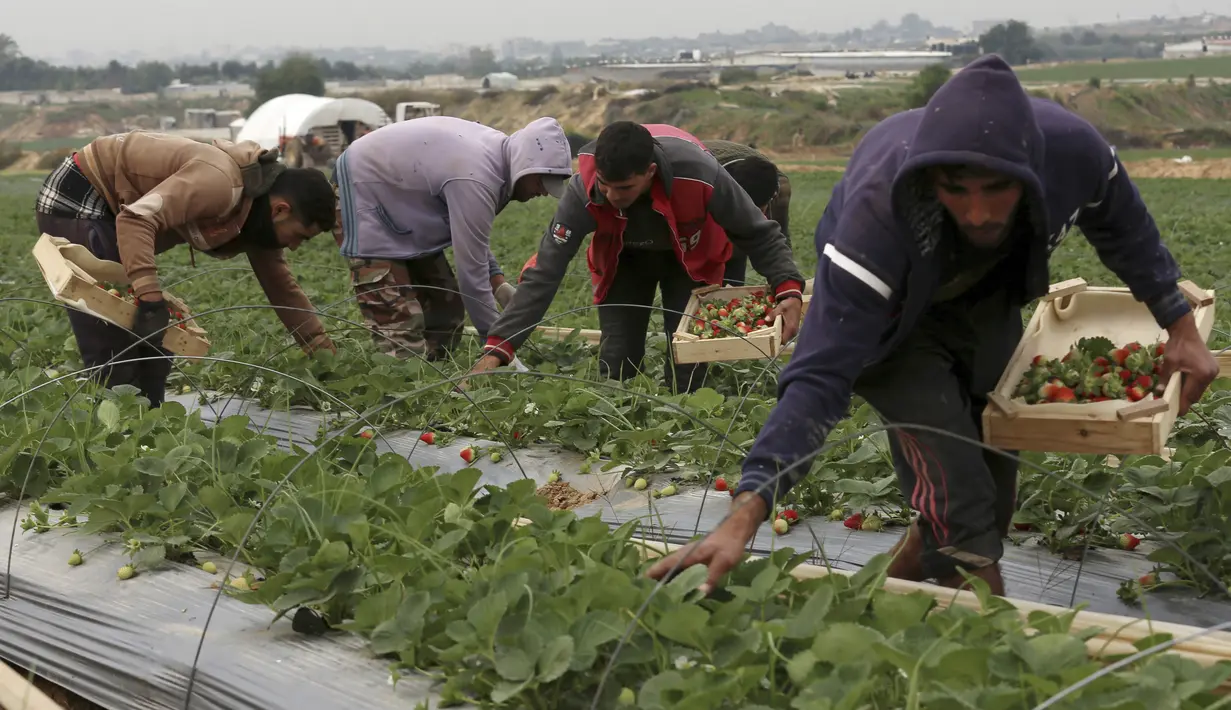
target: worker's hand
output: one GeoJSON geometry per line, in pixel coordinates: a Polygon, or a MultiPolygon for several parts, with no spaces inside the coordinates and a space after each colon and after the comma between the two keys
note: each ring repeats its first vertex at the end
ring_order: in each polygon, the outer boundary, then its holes
{"type": "Polygon", "coordinates": [[[1181,394],[1179,415],[1185,415],[1192,405],[1199,401],[1210,384],[1218,377],[1220,370],[1218,362],[1196,328],[1194,315],[1190,312],[1178,320],[1168,328],[1168,340],[1165,346],[1165,353],[1160,372],[1161,381],[1165,384],[1174,372],[1181,372],[1181,394]]]}
{"type": "Polygon", "coordinates": [[[512,302],[517,291],[516,287],[506,281],[500,284],[494,291],[494,296],[502,311],[507,310],[509,306],[512,302]]]}
{"type": "Polygon", "coordinates": [[[800,298],[791,297],[780,300],[766,319],[771,324],[779,317],[783,317],[782,332],[782,342],[785,343],[791,340],[798,332],[802,314],[802,302],[800,298]]]}
{"type": "Polygon", "coordinates": [[[323,349],[331,351],[335,356],[337,352],[336,346],[333,342],[326,334],[322,333],[313,338],[303,348],[306,354],[310,355],[314,352],[323,349]]]}
{"type": "Polygon", "coordinates": [[[654,579],[662,579],[679,564],[676,574],[696,564],[705,564],[709,570],[706,580],[699,590],[708,595],[722,578],[742,560],[746,548],[766,514],[765,501],[756,493],[747,492],[739,495],[733,502],[730,515],[713,531],[701,540],[684,546],[661,559],[647,571],[647,576],[654,579]]]}
{"type": "Polygon", "coordinates": [[[466,390],[469,376],[486,372],[496,369],[504,365],[503,361],[498,356],[488,354],[481,357],[472,368],[465,378],[460,381],[456,387],[460,390],[466,390]]]}
{"type": "Polygon", "coordinates": [[[170,319],[170,314],[166,302],[160,298],[156,300],[149,300],[144,297],[137,300],[137,311],[132,330],[138,338],[148,338],[145,343],[161,348],[170,319]]]}

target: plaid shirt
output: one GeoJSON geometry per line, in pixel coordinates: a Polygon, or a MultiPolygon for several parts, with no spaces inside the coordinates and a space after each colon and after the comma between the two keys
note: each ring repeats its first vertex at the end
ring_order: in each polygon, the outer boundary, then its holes
{"type": "Polygon", "coordinates": [[[113,219],[114,216],[106,202],[94,188],[77,166],[73,156],[69,156],[46,178],[37,196],[35,210],[40,213],[64,218],[90,220],[113,219]]]}

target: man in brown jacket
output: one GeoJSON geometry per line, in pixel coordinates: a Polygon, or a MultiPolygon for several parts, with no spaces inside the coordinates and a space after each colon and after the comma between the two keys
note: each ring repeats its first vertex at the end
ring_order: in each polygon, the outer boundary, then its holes
{"type": "MultiPolygon", "coordinates": [[[[216,140],[210,145],[167,134],[137,131],[100,137],[66,159],[45,180],[35,203],[39,230],[85,246],[97,257],[123,264],[139,306],[133,333],[151,339],[119,356],[119,360],[161,356],[162,331],[169,323],[154,256],[179,244],[223,260],[244,253],[271,305],[311,311],[313,307],[292,275],[283,251],[334,227],[335,192],[322,172],[312,169],[288,169],[255,143],[216,140]]],[[[93,375],[108,386],[128,384],[138,387],[155,407],[165,398],[165,381],[172,368],[169,359],[107,364],[136,341],[127,331],[87,314],[69,309],[70,322],[86,367],[102,366],[93,375]]],[[[300,310],[278,310],[280,320],[305,351],[334,347],[316,315],[300,310]]]]}

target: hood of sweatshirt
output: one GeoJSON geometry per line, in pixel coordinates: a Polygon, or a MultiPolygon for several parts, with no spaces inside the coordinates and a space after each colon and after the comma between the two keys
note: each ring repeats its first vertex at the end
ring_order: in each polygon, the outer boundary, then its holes
{"type": "Polygon", "coordinates": [[[509,168],[509,178],[505,186],[506,200],[512,193],[513,187],[521,177],[531,174],[542,174],[545,189],[554,197],[558,199],[562,196],[567,182],[572,173],[572,156],[569,144],[562,127],[555,118],[544,117],[535,120],[509,136],[505,144],[506,161],[509,168]]]}
{"type": "Polygon", "coordinates": [[[959,166],[978,167],[1009,176],[1021,182],[1025,189],[1017,217],[1030,219],[1030,229],[1036,237],[1046,238],[1047,224],[1043,186],[1040,179],[1044,161],[1044,137],[1039,127],[1028,95],[1010,66],[998,55],[986,55],[967,65],[940,88],[922,110],[923,115],[907,148],[907,155],[894,178],[892,191],[895,216],[911,229],[921,253],[926,254],[936,247],[945,214],[929,182],[924,179],[923,170],[936,166],[959,166]]]}

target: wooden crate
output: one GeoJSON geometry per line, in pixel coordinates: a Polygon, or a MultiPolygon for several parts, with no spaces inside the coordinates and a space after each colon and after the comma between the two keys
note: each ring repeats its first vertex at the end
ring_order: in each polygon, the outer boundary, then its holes
{"type": "MultiPolygon", "coordinates": [[[[1135,300],[1127,288],[1089,287],[1081,278],[1052,285],[1049,295],[1040,302],[983,413],[984,443],[1007,450],[1108,454],[1162,454],[1178,412],[1180,395],[1179,372],[1170,378],[1162,397],[1133,403],[1123,400],[1076,404],[1061,403],[1027,404],[1013,398],[1018,382],[1034,357],[1061,358],[1082,337],[1106,337],[1119,346],[1134,341],[1144,344],[1167,340],[1167,331],[1158,327],[1147,306],[1135,300]]],[[[1198,331],[1207,339],[1214,323],[1214,294],[1185,281],[1180,286],[1193,305],[1198,331]]]]}
{"type": "MultiPolygon", "coordinates": [[[[129,284],[123,265],[116,262],[100,260],[84,247],[43,233],[32,250],[39,267],[54,297],[69,306],[130,330],[136,318],[137,306],[100,288],[102,283],[129,284]]],[[[207,353],[210,345],[205,332],[193,320],[186,320],[184,329],[173,326],[164,331],[163,348],[175,354],[187,356],[201,356],[207,353]]],[[[184,303],[164,290],[164,298],[168,304],[189,319],[190,312],[184,303]]]]}
{"type": "MultiPolygon", "coordinates": [[[[773,325],[754,331],[742,337],[733,336],[703,340],[687,331],[703,301],[715,298],[727,300],[769,290],[764,284],[747,286],[706,286],[694,290],[684,310],[687,315],[682,318],[673,336],[671,345],[674,361],[679,364],[773,358],[782,354],[782,325],[780,320],[776,320],[773,325]]],[[[802,297],[802,313],[806,313],[810,298],[810,294],[802,297]]]]}

